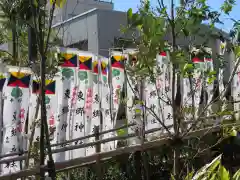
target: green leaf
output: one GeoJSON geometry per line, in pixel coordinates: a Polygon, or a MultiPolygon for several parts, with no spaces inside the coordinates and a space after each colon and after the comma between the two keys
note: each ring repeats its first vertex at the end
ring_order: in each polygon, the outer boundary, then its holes
{"type": "Polygon", "coordinates": [[[175,178],[173,174],[171,174],[171,180],[175,180],[175,178]]]}
{"type": "Polygon", "coordinates": [[[127,133],[124,129],[121,129],[117,130],[117,135],[119,136],[123,136],[127,134],[127,133]]]}
{"type": "Polygon", "coordinates": [[[220,160],[219,159],[217,160],[209,167],[208,172],[208,177],[212,177],[210,176],[213,175],[214,172],[219,165],[220,164],[220,160]]]}
{"type": "Polygon", "coordinates": [[[219,171],[220,176],[220,180],[230,180],[230,176],[228,171],[226,170],[224,166],[220,166],[219,171]]]}
{"type": "Polygon", "coordinates": [[[184,69],[184,71],[190,70],[194,69],[194,68],[193,64],[185,64],[184,69]]]}
{"type": "Polygon", "coordinates": [[[221,7],[221,9],[225,14],[230,15],[228,14],[232,11],[233,5],[234,3],[229,2],[231,1],[226,0],[225,1],[221,7]]]}
{"type": "Polygon", "coordinates": [[[233,176],[233,180],[240,180],[240,168],[233,176]]]}
{"type": "Polygon", "coordinates": [[[127,15],[128,19],[131,20],[133,15],[132,10],[132,8],[130,8],[129,10],[128,8],[127,15]]]}
{"type": "Polygon", "coordinates": [[[232,129],[230,133],[230,136],[237,136],[237,131],[234,129],[232,129]]]}
{"type": "Polygon", "coordinates": [[[213,84],[214,80],[216,80],[216,77],[214,76],[209,78],[208,77],[207,83],[209,84],[213,84]]]}
{"type": "Polygon", "coordinates": [[[192,171],[192,172],[188,174],[185,178],[185,180],[192,180],[194,173],[194,171],[192,171]]]}
{"type": "Polygon", "coordinates": [[[215,173],[213,174],[212,174],[211,178],[208,180],[216,180],[216,178],[217,174],[215,173]]]}
{"type": "Polygon", "coordinates": [[[234,52],[237,58],[239,58],[240,56],[240,46],[236,46],[234,49],[234,52]]]}

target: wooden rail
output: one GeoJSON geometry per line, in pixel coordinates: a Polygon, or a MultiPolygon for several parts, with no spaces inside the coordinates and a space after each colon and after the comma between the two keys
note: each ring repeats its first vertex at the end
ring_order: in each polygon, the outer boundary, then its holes
{"type": "MultiPolygon", "coordinates": [[[[51,144],[51,147],[54,147],[63,145],[77,141],[79,141],[93,137],[95,137],[95,134],[94,133],[86,136],[85,136],[69,140],[59,143],[53,144],[51,144]]],[[[99,131],[99,135],[101,135],[116,131],[122,129],[134,126],[135,124],[136,126],[136,123],[132,123],[128,125],[125,125],[112,129],[100,132],[99,131]]],[[[22,151],[24,152],[19,152],[13,153],[2,155],[1,154],[0,159],[12,156],[16,156],[26,154],[29,152],[27,151],[22,151]]]]}
{"type": "MultiPolygon", "coordinates": [[[[112,151],[96,153],[96,154],[90,156],[82,157],[55,163],[56,170],[59,171],[63,170],[67,168],[74,167],[96,162],[96,160],[102,161],[118,155],[139,151],[146,150],[158,147],[164,144],[169,144],[171,141],[171,137],[167,136],[166,137],[166,134],[157,139],[149,142],[145,142],[141,145],[135,145],[127,147],[122,147],[112,151]]],[[[190,132],[187,137],[183,137],[183,140],[190,139],[188,138],[202,136],[210,133],[219,131],[222,127],[233,127],[231,126],[239,127],[240,123],[229,123],[231,124],[218,125],[190,132]]],[[[0,176],[0,180],[9,180],[16,179],[21,177],[25,177],[39,174],[39,172],[40,166],[38,166],[33,168],[16,172],[13,172],[13,173],[0,176]]],[[[47,166],[45,165],[40,167],[43,168],[47,170],[47,166]]],[[[96,142],[98,143],[95,142],[95,144],[100,143],[100,141],[96,142]]]]}

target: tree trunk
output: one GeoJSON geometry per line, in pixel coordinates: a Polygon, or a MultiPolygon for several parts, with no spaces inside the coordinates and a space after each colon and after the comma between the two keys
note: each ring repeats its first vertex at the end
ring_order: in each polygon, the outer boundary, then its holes
{"type": "MultiPolygon", "coordinates": [[[[172,70],[172,98],[171,96],[172,101],[172,105],[173,121],[174,130],[175,136],[178,140],[179,134],[180,118],[178,113],[180,113],[179,110],[181,105],[181,101],[179,101],[179,96],[181,96],[180,91],[180,77],[179,73],[177,74],[178,65],[178,64],[173,63],[172,70]],[[175,85],[177,82],[177,89],[175,89],[175,85]],[[176,78],[176,73],[177,75],[177,79],[176,78]],[[175,95],[175,94],[177,94],[176,98],[175,95]]],[[[173,175],[175,178],[176,180],[180,179],[178,178],[180,167],[179,168],[180,154],[180,150],[177,143],[174,148],[174,152],[173,157],[174,157],[173,164],[173,175]]],[[[175,7],[174,2],[175,1],[171,0],[171,18],[170,22],[169,22],[171,26],[172,44],[173,51],[177,50],[176,49],[176,42],[175,23],[174,11],[175,7]]]]}
{"type": "Polygon", "coordinates": [[[16,66],[17,64],[17,34],[16,25],[16,21],[15,17],[13,17],[12,32],[12,52],[13,62],[16,66]]]}
{"type": "Polygon", "coordinates": [[[138,151],[134,153],[134,160],[135,174],[135,178],[133,179],[140,180],[142,179],[141,174],[141,151],[138,151]]]}

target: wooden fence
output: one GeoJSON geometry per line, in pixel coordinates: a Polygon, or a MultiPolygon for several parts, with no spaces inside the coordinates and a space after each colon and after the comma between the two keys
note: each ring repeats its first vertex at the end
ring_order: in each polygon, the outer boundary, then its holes
{"type": "MultiPolygon", "coordinates": [[[[79,145],[73,145],[52,150],[52,154],[76,149],[89,147],[91,146],[95,146],[96,153],[93,155],[68,160],[61,162],[55,162],[55,167],[57,172],[67,171],[67,170],[79,167],[87,166],[91,164],[95,164],[95,163],[99,164],[103,161],[108,160],[111,158],[122,154],[135,152],[138,151],[144,151],[149,149],[158,147],[165,144],[169,144],[173,138],[168,134],[164,133],[155,140],[147,142],[145,141],[140,144],[134,145],[127,147],[121,147],[111,151],[105,152],[100,152],[101,148],[101,144],[113,141],[122,140],[126,140],[133,137],[137,137],[142,138],[136,133],[103,139],[101,141],[100,136],[107,133],[113,132],[118,130],[135,126],[134,122],[133,124],[125,125],[120,127],[105,131],[99,133],[99,128],[95,128],[94,134],[66,141],[62,143],[52,144],[51,147],[54,147],[73,142],[79,140],[83,140],[91,137],[95,137],[95,142],[92,142],[79,145]]],[[[28,177],[34,175],[38,175],[40,172],[40,167],[48,171],[48,165],[42,166],[37,166],[9,174],[5,174],[0,176],[0,180],[9,180],[16,179],[22,177],[28,177]]],[[[218,131],[223,127],[233,127],[231,126],[239,127],[240,123],[228,123],[222,124],[214,125],[194,131],[189,132],[183,139],[184,140],[188,139],[192,137],[196,137],[203,136],[210,133],[218,131]]],[[[10,163],[16,161],[22,161],[26,160],[26,155],[27,151],[26,151],[21,154],[21,156],[5,159],[0,160],[0,164],[10,163]]],[[[155,132],[164,130],[161,128],[155,128],[157,129],[152,129],[144,132],[143,136],[155,132]]],[[[13,153],[9,154],[3,155],[0,158],[4,158],[19,155],[19,153],[13,153]]],[[[211,119],[216,116],[210,116],[209,117],[205,117],[202,119],[211,119]]],[[[167,127],[172,129],[172,125],[167,127]]],[[[191,121],[186,124],[192,123],[191,121]]]]}

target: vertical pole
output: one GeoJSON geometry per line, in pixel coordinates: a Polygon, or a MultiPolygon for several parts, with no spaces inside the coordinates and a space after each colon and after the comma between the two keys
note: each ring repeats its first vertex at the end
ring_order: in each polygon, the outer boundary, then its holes
{"type": "MultiPolygon", "coordinates": [[[[100,163],[100,159],[98,157],[96,160],[96,172],[98,180],[102,180],[103,179],[101,167],[100,163]]],[[[99,141],[100,139],[99,130],[99,126],[94,126],[95,141],[99,141]]],[[[99,143],[97,143],[95,147],[96,154],[97,152],[98,154],[101,150],[101,144],[99,143]]]]}
{"type": "MultiPolygon", "coordinates": [[[[3,144],[3,136],[2,138],[3,134],[3,96],[2,98],[3,94],[1,90],[0,92],[0,144],[3,144]]],[[[0,149],[0,155],[2,152],[2,146],[0,149]]],[[[0,171],[1,173],[1,169],[0,167],[0,171]]]]}
{"type": "Polygon", "coordinates": [[[37,56],[37,49],[36,40],[36,36],[35,32],[33,28],[29,26],[28,29],[28,49],[29,63],[35,63],[37,56]]]}
{"type": "MultiPolygon", "coordinates": [[[[147,158],[148,158],[146,151],[142,151],[143,165],[144,166],[143,171],[144,172],[143,176],[145,180],[149,180],[150,179],[149,172],[149,166],[147,158]]],[[[146,114],[146,110],[147,109],[143,108],[144,107],[146,106],[142,106],[142,107],[143,111],[142,118],[143,119],[142,124],[142,129],[141,144],[144,144],[145,138],[145,128],[146,116],[145,112],[146,114]]],[[[145,102],[145,100],[146,98],[144,93],[145,91],[144,92],[145,83],[144,79],[141,80],[140,95],[141,103],[147,104],[145,102]]]]}
{"type": "Polygon", "coordinates": [[[110,96],[109,98],[110,104],[109,102],[110,106],[110,111],[111,120],[112,124],[114,120],[113,119],[113,95],[112,97],[113,93],[112,80],[112,70],[111,63],[112,49],[109,49],[109,59],[108,63],[109,67],[108,80],[110,92],[110,96]]]}
{"type": "MultiPolygon", "coordinates": [[[[43,58],[42,57],[40,70],[41,76],[41,92],[40,96],[41,102],[41,123],[40,140],[40,165],[44,165],[45,153],[45,145],[44,140],[45,140],[44,136],[45,132],[45,128],[48,128],[44,126],[45,122],[44,122],[46,117],[45,100],[45,59],[43,58]]],[[[41,168],[40,171],[40,179],[43,180],[45,179],[45,172],[43,168],[41,168]]]]}

